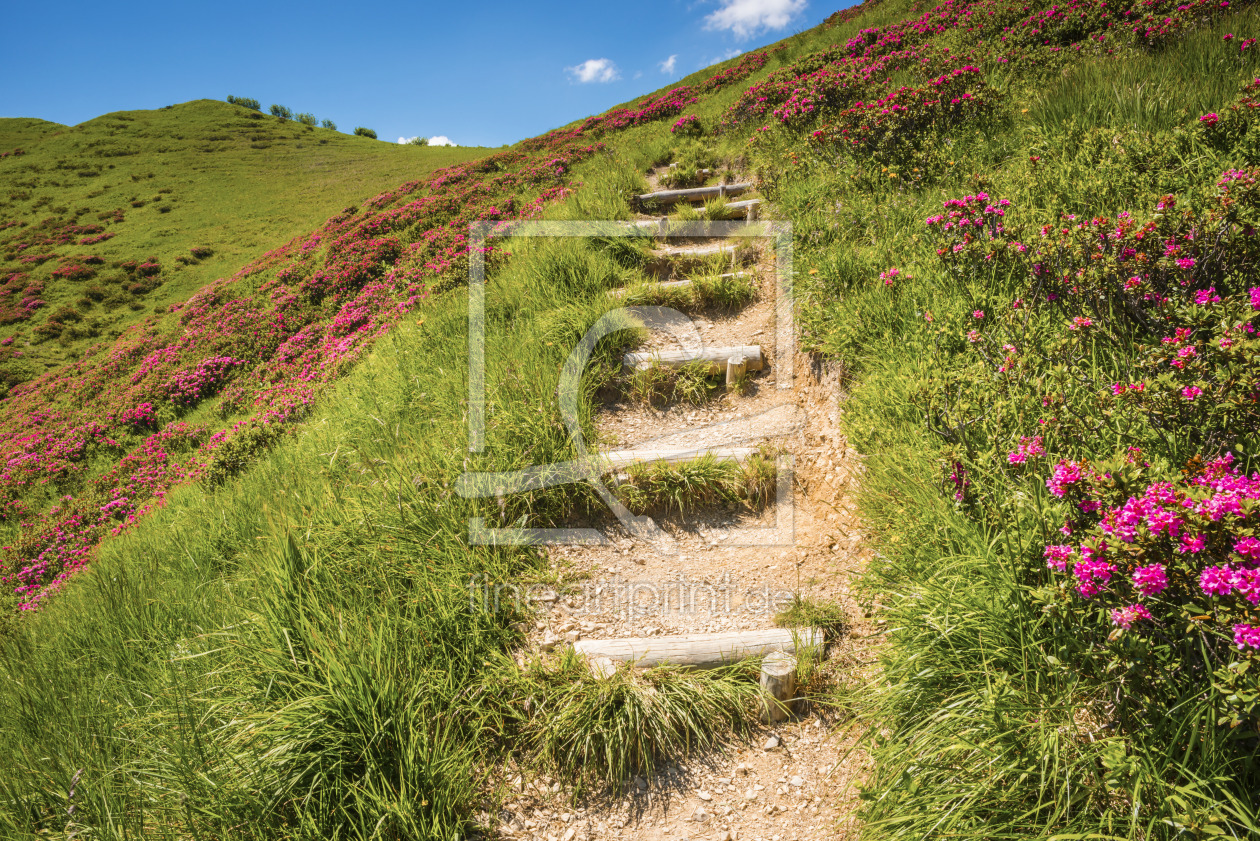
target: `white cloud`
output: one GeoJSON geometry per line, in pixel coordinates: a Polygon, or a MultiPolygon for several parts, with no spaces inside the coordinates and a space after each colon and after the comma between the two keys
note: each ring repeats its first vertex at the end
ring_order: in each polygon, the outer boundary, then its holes
{"type": "Polygon", "coordinates": [[[699,65],[703,68],[717,64],[743,54],[744,51],[737,49],[728,49],[723,56],[716,57],[699,65]]]}
{"type": "Polygon", "coordinates": [[[571,67],[565,68],[575,81],[582,83],[590,83],[594,82],[603,83],[613,82],[620,78],[620,74],[615,64],[607,58],[589,59],[581,64],[571,67]]]}
{"type": "Polygon", "coordinates": [[[667,75],[671,75],[674,73],[678,56],[674,54],[664,61],[660,63],[659,67],[661,72],[667,75]]]}
{"type": "Polygon", "coordinates": [[[429,138],[429,146],[457,146],[458,144],[454,143],[450,138],[442,135],[437,135],[429,138]]]}
{"type": "Polygon", "coordinates": [[[642,78],[644,72],[640,71],[635,71],[635,72],[632,78],[636,80],[642,78]]]}
{"type": "Polygon", "coordinates": [[[805,10],[808,0],[721,0],[723,6],[705,17],[705,28],[711,30],[731,31],[738,39],[747,39],[764,30],[778,30],[786,27],[805,10]]]}

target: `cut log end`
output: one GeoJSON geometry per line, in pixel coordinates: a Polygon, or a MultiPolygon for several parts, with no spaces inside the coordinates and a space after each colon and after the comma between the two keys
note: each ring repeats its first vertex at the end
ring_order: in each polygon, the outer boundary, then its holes
{"type": "Polygon", "coordinates": [[[747,368],[747,358],[743,355],[736,355],[728,358],[726,368],[726,385],[728,389],[738,389],[746,376],[747,368]]]}
{"type": "Polygon", "coordinates": [[[777,650],[763,658],[760,676],[760,684],[763,692],[762,705],[762,719],[767,723],[776,723],[787,719],[792,713],[794,704],[797,661],[795,656],[777,650]]]}

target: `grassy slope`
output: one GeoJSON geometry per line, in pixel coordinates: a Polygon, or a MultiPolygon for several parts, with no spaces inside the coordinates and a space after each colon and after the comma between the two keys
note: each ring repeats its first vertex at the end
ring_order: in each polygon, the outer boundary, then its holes
{"type": "Polygon", "coordinates": [[[0,244],[29,240],[33,227],[51,217],[63,224],[101,224],[116,237],[95,245],[36,246],[21,252],[10,250],[0,272],[21,270],[46,283],[43,308],[31,320],[0,326],[0,338],[17,335],[25,351],[26,367],[36,373],[76,357],[94,338],[113,336],[142,316],[188,297],[209,282],[232,273],[247,260],[317,226],[332,215],[401,182],[420,179],[433,170],[483,156],[487,150],[476,148],[403,146],[290,122],[222,102],[202,99],[159,110],[110,113],[73,127],[31,119],[0,119],[0,153],[22,148],[27,154],[0,158],[0,223],[25,223],[0,232],[0,244]],[[123,290],[125,276],[111,264],[151,257],[162,263],[161,285],[136,295],[123,290]],[[41,341],[32,331],[61,306],[75,306],[85,318],[66,342],[41,341]],[[61,258],[90,254],[104,258],[95,278],[77,281],[51,278],[61,258]],[[53,254],[57,257],[35,268],[24,267],[19,258],[35,253],[53,254]],[[84,298],[84,289],[95,284],[108,294],[103,302],[84,298]],[[194,246],[212,249],[213,255],[184,264],[194,246]],[[119,209],[125,214],[122,222],[97,219],[100,214],[119,209]]]}
{"type": "MultiPolygon", "coordinates": [[[[523,697],[547,709],[549,696],[505,659],[516,614],[491,615],[469,608],[466,587],[470,573],[530,581],[537,559],[529,551],[464,547],[467,514],[495,514],[449,492],[463,468],[465,305],[458,289],[426,304],[421,325],[402,325],[341,386],[297,439],[283,444],[241,478],[217,490],[185,486],[158,513],[116,541],[63,598],[5,638],[0,708],[6,800],[0,818],[12,833],[92,827],[117,837],[452,837],[486,805],[467,784],[494,764],[537,756],[551,774],[594,769],[601,764],[531,728],[523,697]]],[[[1164,84],[1210,98],[1151,118],[1135,92],[1099,86],[1084,102],[1073,84],[1035,77],[1009,80],[1004,122],[985,136],[971,136],[931,184],[913,188],[883,172],[858,179],[829,159],[793,169],[782,162],[808,153],[798,137],[782,136],[765,152],[744,149],[742,136],[724,141],[726,154],[749,154],[775,176],[778,204],[796,226],[802,278],[810,342],[848,364],[855,376],[846,422],[868,459],[866,510],[887,563],[878,570],[896,620],[888,689],[871,715],[888,727],[872,797],[872,837],[1038,837],[1064,831],[1106,837],[1173,837],[1184,818],[1192,838],[1224,810],[1231,782],[1172,771],[1160,758],[1171,737],[1089,746],[1072,729],[1075,713],[1100,690],[1028,654],[1044,651],[1048,631],[1010,559],[1033,542],[1018,529],[997,533],[957,511],[939,489],[939,443],[926,436],[915,398],[940,363],[921,313],[929,308],[953,330],[972,309],[1017,288],[1013,277],[977,277],[958,285],[942,275],[921,228],[943,199],[981,188],[1009,196],[1036,218],[1123,210],[1170,189],[1192,189],[1228,161],[1195,152],[1137,174],[1114,150],[1123,131],[1134,149],[1179,148],[1171,135],[1142,135],[1224,103],[1243,69],[1217,68],[1208,87],[1188,72],[1220,39],[1214,31],[1160,59],[1121,57],[1073,73],[1167,75],[1164,84]],[[1126,819],[1123,784],[1126,772],[1154,791],[1135,821],[1126,819]],[[917,280],[891,298],[874,278],[893,264],[911,270],[917,280]],[[1092,114],[1083,128],[1055,115],[1092,114]],[[1053,166],[1033,167],[1029,154],[1052,158],[1053,166]]],[[[491,448],[482,468],[536,464],[568,452],[552,410],[560,348],[603,310],[599,290],[634,278],[635,269],[584,243],[521,244],[509,266],[493,274],[489,299],[491,448]]],[[[616,218],[646,165],[679,154],[664,124],[628,130],[610,141],[614,150],[574,170],[586,186],[552,214],[564,218],[616,218]]],[[[888,2],[855,22],[790,38],[788,59],[909,14],[909,4],[888,2]]],[[[523,500],[509,515],[557,516],[586,499],[556,493],[523,500]]],[[[696,112],[714,121],[739,88],[705,99],[696,112]]],[[[686,700],[738,697],[735,688],[697,687],[686,700]]],[[[1232,805],[1238,827],[1250,807],[1232,805]]],[[[1220,26],[1255,28],[1250,17],[1220,26]]]]}
{"type": "MultiPolygon", "coordinates": [[[[896,161],[828,154],[793,132],[775,134],[760,154],[780,209],[796,224],[802,280],[798,291],[808,343],[843,362],[853,375],[845,419],[852,442],[868,457],[863,512],[875,531],[879,558],[871,582],[891,609],[892,643],[883,686],[869,715],[888,728],[876,742],[879,767],[871,787],[867,831],[872,838],[1072,838],[1253,837],[1257,830],[1254,722],[1232,731],[1205,681],[1192,679],[1194,657],[1166,667],[1168,652],[1113,632],[1103,610],[1093,614],[1062,578],[1047,573],[1041,547],[1066,541],[1057,526],[1076,513],[1047,493],[1043,466],[1012,475],[1005,458],[1022,436],[1044,431],[1057,456],[1102,461],[1136,443],[1173,477],[1196,448],[1197,422],[1140,430],[1097,395],[1111,383],[1138,380],[1143,362],[1137,341],[1064,346],[1068,318],[1051,308],[1037,310],[1025,332],[1011,312],[1013,298],[1032,300],[1029,275],[1019,262],[969,263],[965,271],[951,272],[923,220],[942,212],[942,202],[981,191],[1011,201],[1007,225],[1021,224],[1033,246],[1039,226],[1128,212],[1147,219],[1162,194],[1177,194],[1183,205],[1201,208],[1214,201],[1221,171],[1255,165],[1254,155],[1206,143],[1198,116],[1227,110],[1257,69],[1255,55],[1239,55],[1237,41],[1260,34],[1260,14],[1247,6],[1171,41],[1164,50],[1067,59],[1042,54],[1043,66],[1013,73],[985,64],[987,79],[1004,96],[991,122],[955,128],[896,161]],[[947,410],[976,428],[948,441],[927,428],[947,410]],[[1011,385],[996,374],[1006,335],[1020,348],[1018,373],[1011,385]],[[971,470],[966,505],[956,505],[948,478],[954,458],[971,470]],[[1080,413],[1080,426],[1037,428],[1037,419],[1080,413]],[[976,327],[992,342],[982,359],[965,335],[976,327]],[[895,266],[904,273],[886,287],[879,275],[895,266]]],[[[1257,468],[1255,439],[1245,435],[1234,453],[1245,471],[1257,468]]],[[[935,44],[962,52],[975,38],[947,31],[935,44]]],[[[1170,618],[1152,636],[1157,642],[1186,633],[1170,618]]],[[[1232,659],[1227,627],[1215,644],[1223,663],[1232,659]]],[[[905,6],[885,4],[884,20],[905,6]]]]}

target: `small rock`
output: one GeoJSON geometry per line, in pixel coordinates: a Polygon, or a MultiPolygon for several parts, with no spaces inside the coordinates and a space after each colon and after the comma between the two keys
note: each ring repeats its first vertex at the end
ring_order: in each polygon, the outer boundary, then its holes
{"type": "Polygon", "coordinates": [[[795,787],[799,787],[803,785],[805,781],[802,777],[798,776],[793,776],[789,781],[791,785],[795,787]]]}
{"type": "Polygon", "coordinates": [[[640,790],[646,790],[648,787],[647,781],[643,777],[639,776],[635,776],[633,780],[636,787],[640,790]]]}
{"type": "Polygon", "coordinates": [[[744,795],[744,799],[751,801],[757,797],[757,793],[751,788],[750,788],[745,791],[744,795]]]}
{"type": "Polygon", "coordinates": [[[703,807],[699,807],[693,814],[691,818],[692,821],[700,823],[705,823],[712,817],[703,807]]]}
{"type": "Polygon", "coordinates": [[[704,790],[700,790],[697,794],[698,798],[703,801],[711,801],[712,797],[710,793],[704,790]]]}
{"type": "Polygon", "coordinates": [[[581,633],[576,630],[572,630],[565,632],[564,637],[565,640],[570,643],[575,643],[581,639],[581,633]]]}
{"type": "Polygon", "coordinates": [[[576,834],[576,827],[570,827],[562,837],[561,841],[573,841],[576,834]]]}
{"type": "Polygon", "coordinates": [[[545,651],[549,651],[555,648],[561,639],[549,630],[544,633],[543,639],[540,644],[540,648],[545,651]]]}
{"type": "Polygon", "coordinates": [[[777,748],[781,742],[777,736],[772,736],[764,743],[763,749],[768,751],[777,748]]]}

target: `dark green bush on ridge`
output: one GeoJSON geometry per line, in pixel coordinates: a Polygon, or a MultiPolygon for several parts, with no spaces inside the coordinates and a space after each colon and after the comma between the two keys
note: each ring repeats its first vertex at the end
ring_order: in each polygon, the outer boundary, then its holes
{"type": "Polygon", "coordinates": [[[367,137],[373,139],[377,139],[377,135],[374,130],[361,126],[355,128],[354,135],[358,136],[367,137]]]}
{"type": "Polygon", "coordinates": [[[256,111],[261,111],[260,103],[256,100],[251,98],[239,97],[228,95],[226,99],[227,103],[244,107],[256,111]]]}
{"type": "Polygon", "coordinates": [[[272,104],[269,109],[271,114],[277,117],[282,121],[287,121],[293,119],[294,116],[291,110],[285,106],[277,104],[272,104]]]}

